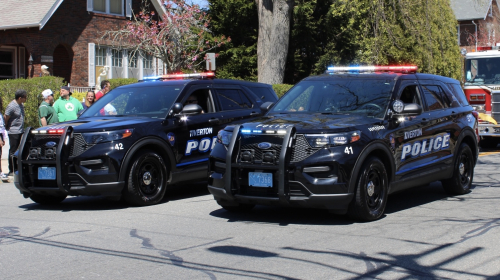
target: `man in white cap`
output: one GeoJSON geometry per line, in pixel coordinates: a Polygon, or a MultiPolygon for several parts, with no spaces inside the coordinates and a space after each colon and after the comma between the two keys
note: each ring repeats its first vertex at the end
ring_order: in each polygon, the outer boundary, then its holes
{"type": "Polygon", "coordinates": [[[38,111],[39,113],[39,122],[40,126],[46,126],[55,123],[59,122],[57,112],[56,114],[55,110],[52,105],[54,102],[53,92],[49,89],[47,89],[42,92],[43,100],[40,106],[38,111]]]}

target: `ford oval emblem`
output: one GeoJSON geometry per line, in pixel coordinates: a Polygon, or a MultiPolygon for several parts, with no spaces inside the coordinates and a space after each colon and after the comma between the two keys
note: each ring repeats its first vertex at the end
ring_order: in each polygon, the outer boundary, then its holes
{"type": "Polygon", "coordinates": [[[52,142],[47,142],[45,145],[45,147],[50,148],[55,146],[58,144],[56,142],[50,141],[52,142]]]}
{"type": "Polygon", "coordinates": [[[263,143],[259,143],[258,146],[259,149],[268,149],[272,147],[272,144],[267,142],[261,142],[263,143]]]}

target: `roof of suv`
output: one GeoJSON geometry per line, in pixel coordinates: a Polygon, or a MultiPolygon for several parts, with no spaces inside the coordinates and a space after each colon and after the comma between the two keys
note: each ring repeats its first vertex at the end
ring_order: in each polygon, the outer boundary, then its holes
{"type": "Polygon", "coordinates": [[[308,77],[303,80],[323,80],[325,81],[337,79],[377,79],[404,80],[408,79],[429,80],[439,80],[443,82],[450,83],[459,83],[459,81],[451,78],[432,74],[420,73],[409,73],[411,74],[389,72],[385,72],[375,73],[372,72],[368,73],[345,73],[327,74],[315,76],[308,77]]]}

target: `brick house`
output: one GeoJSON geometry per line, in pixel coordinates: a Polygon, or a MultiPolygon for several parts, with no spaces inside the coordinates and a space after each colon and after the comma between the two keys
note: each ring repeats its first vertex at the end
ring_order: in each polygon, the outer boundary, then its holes
{"type": "MultiPolygon", "coordinates": [[[[42,70],[42,65],[46,65],[51,75],[62,77],[74,87],[94,87],[98,85],[100,80],[114,78],[138,78],[163,72],[163,63],[147,55],[139,55],[135,57],[129,57],[127,50],[114,48],[99,41],[104,30],[117,30],[124,26],[134,11],[139,11],[143,0],[41,0],[33,1],[11,0],[1,0],[0,13],[5,16],[0,17],[0,79],[25,78],[44,75],[47,70],[42,70]]],[[[149,0],[153,7],[160,16],[166,11],[159,0],[149,0]]]]}
{"type": "Polygon", "coordinates": [[[458,22],[458,43],[461,48],[465,48],[468,52],[476,50],[476,47],[489,46],[494,46],[500,42],[500,8],[498,0],[451,0],[450,3],[458,22]]]}

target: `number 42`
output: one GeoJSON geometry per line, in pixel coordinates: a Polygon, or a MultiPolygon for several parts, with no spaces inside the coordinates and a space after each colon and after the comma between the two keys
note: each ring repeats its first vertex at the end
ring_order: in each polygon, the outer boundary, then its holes
{"type": "Polygon", "coordinates": [[[117,143],[114,148],[116,150],[123,150],[123,144],[121,143],[117,143]]]}
{"type": "Polygon", "coordinates": [[[353,154],[353,150],[351,146],[350,147],[346,147],[345,149],[345,153],[348,154],[353,154]]]}

